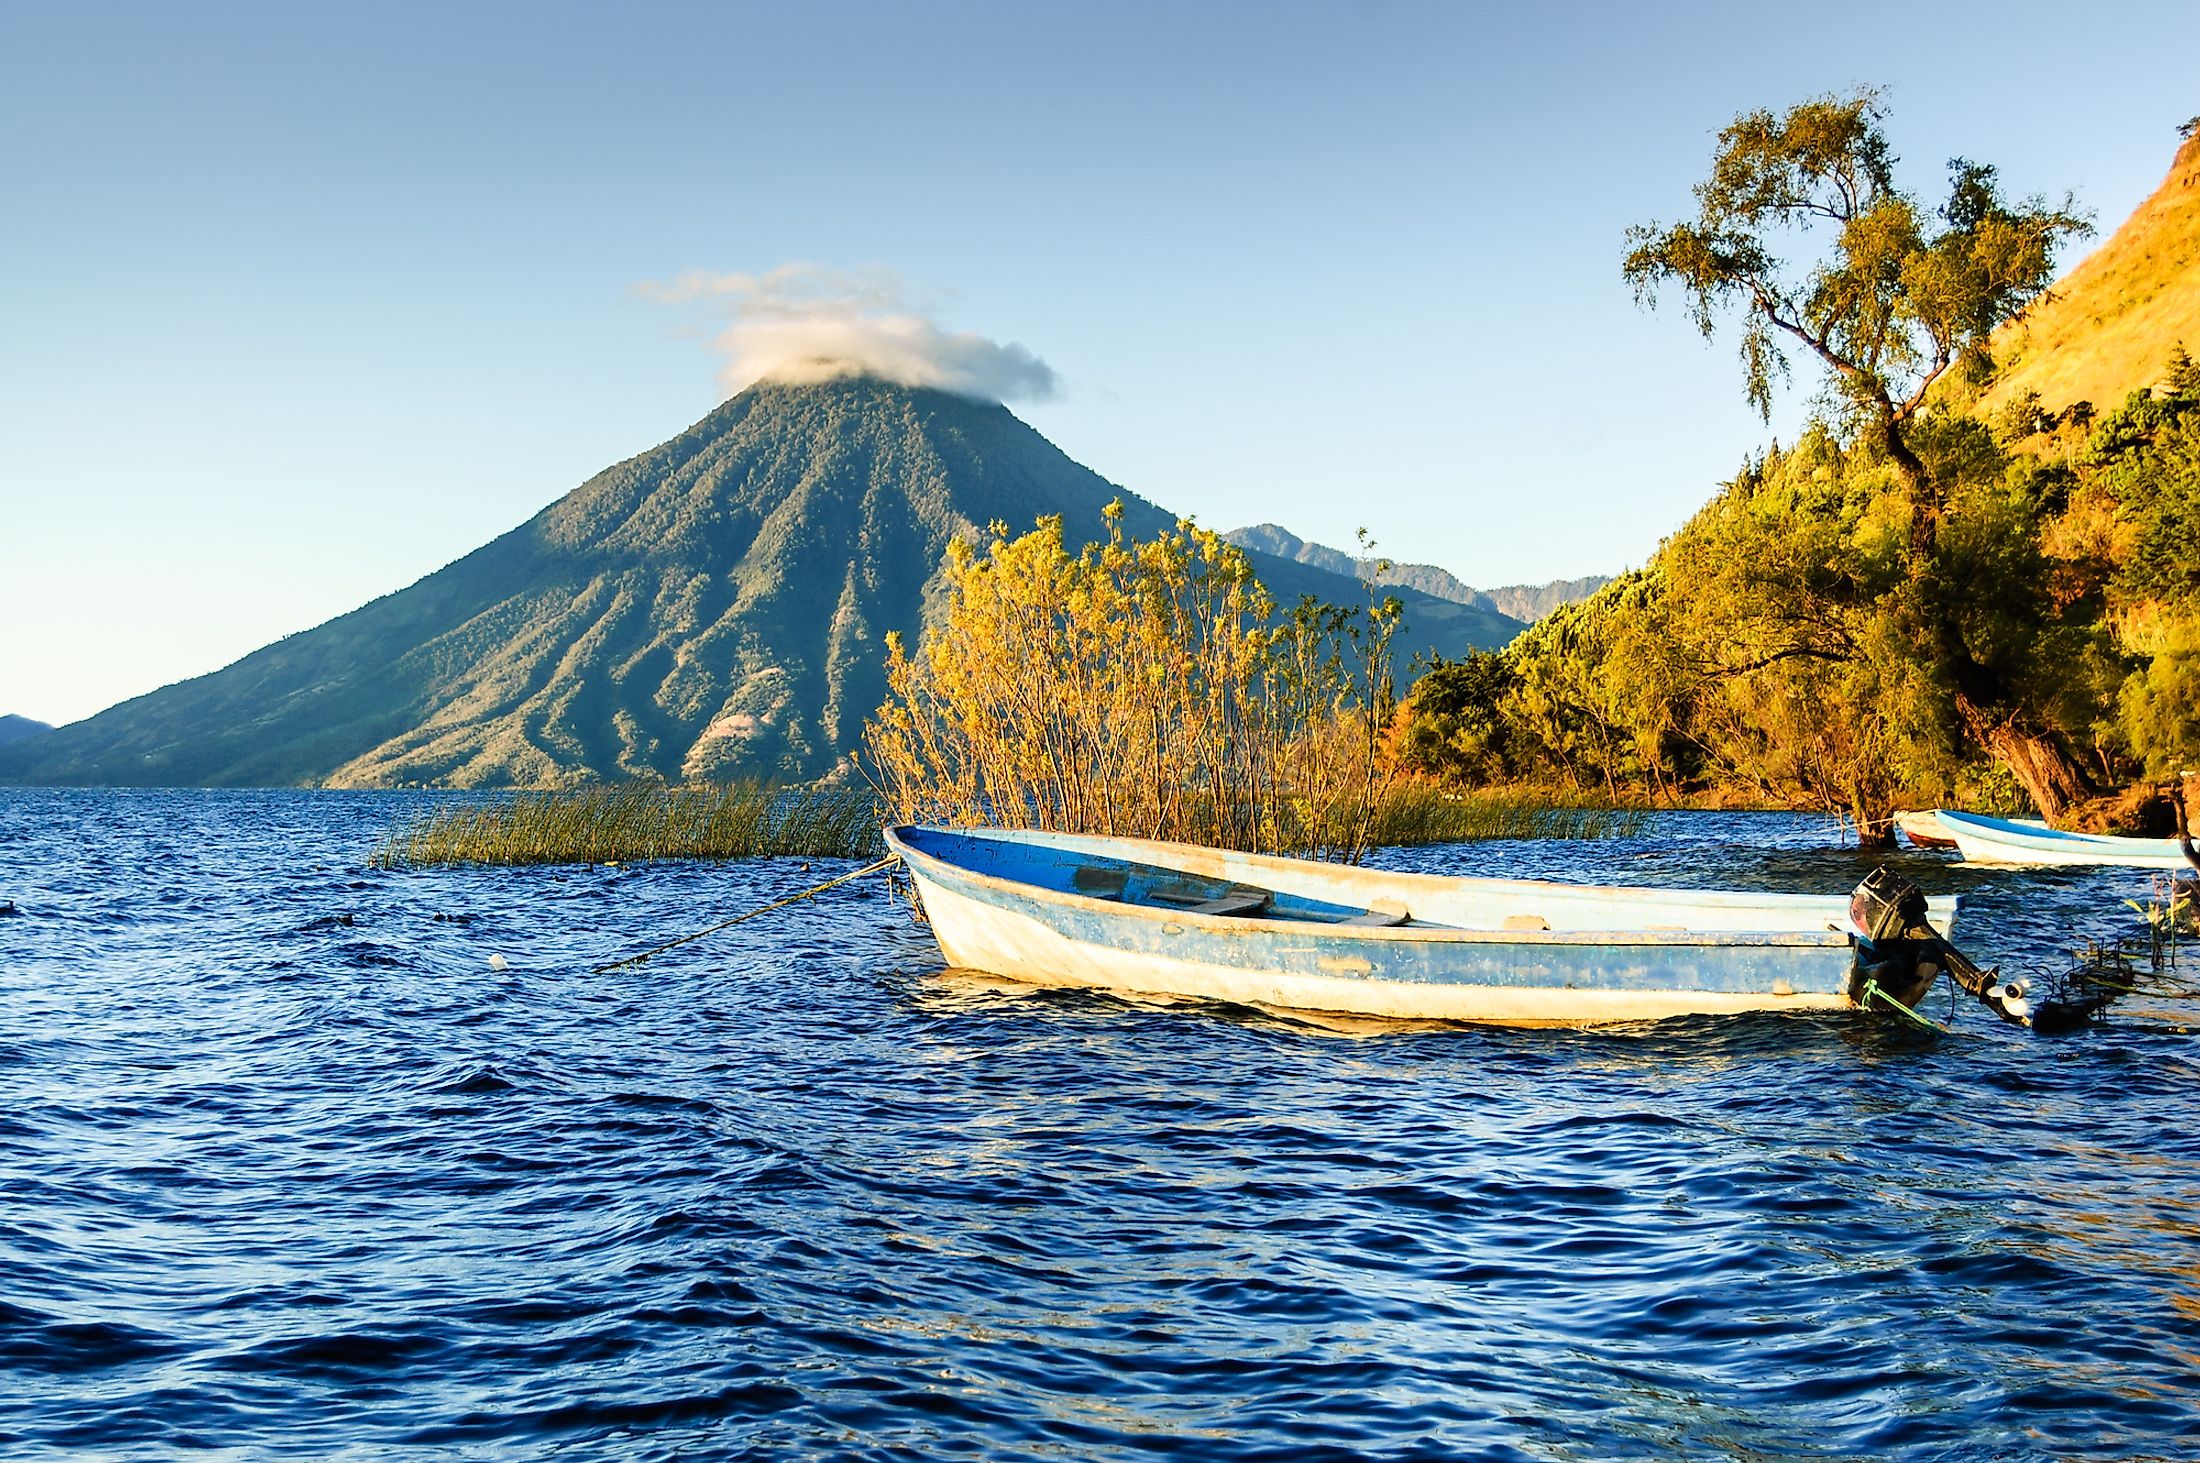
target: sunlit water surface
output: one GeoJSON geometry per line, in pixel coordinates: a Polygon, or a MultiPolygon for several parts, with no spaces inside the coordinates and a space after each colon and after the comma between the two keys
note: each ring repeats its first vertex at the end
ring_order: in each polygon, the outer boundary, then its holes
{"type": "MultiPolygon", "coordinates": [[[[1691,1020],[1600,1033],[1323,1026],[1231,1007],[1154,1008],[954,977],[877,876],[618,973],[589,966],[818,882],[838,863],[375,873],[365,856],[419,799],[373,794],[1,792],[0,1041],[0,1451],[252,1457],[400,1451],[583,1457],[1097,1458],[2192,1457],[2200,1427],[2200,1141],[2191,1007],[2154,1001],[2076,1038],[2043,1042],[1960,1007],[1947,1037],[1846,1015],[1691,1020]]],[[[1458,846],[1385,855],[1398,867],[1839,892],[1865,867],[1813,818],[1662,815],[1639,841],[1458,846]]],[[[1911,856],[1904,869],[1967,900],[1962,942],[1984,959],[2054,967],[2087,938],[2129,938],[2141,873],[1991,873],[1911,856]]]]}

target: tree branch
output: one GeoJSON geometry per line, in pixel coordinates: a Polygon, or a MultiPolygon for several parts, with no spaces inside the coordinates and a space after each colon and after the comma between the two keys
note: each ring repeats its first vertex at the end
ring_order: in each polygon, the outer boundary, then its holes
{"type": "Polygon", "coordinates": [[[1948,368],[1952,362],[1953,357],[1948,345],[1936,338],[1936,348],[1930,369],[1923,374],[1914,391],[1894,410],[1898,421],[1907,421],[1923,403],[1931,386],[1948,368]]]}
{"type": "MultiPolygon", "coordinates": [[[[1862,366],[1838,354],[1819,336],[1812,333],[1798,321],[1782,315],[1774,299],[1758,280],[1752,279],[1749,284],[1758,309],[1768,322],[1805,343],[1821,360],[1841,375],[1862,378],[1868,375],[1862,366]]],[[[1882,389],[1877,394],[1884,400],[1886,395],[1882,389]]]]}
{"type": "Polygon", "coordinates": [[[1851,655],[1810,647],[1790,647],[1745,664],[1710,668],[1704,673],[1710,679],[1729,679],[1758,671],[1788,660],[1809,659],[1838,664],[1851,659],[1851,655]]]}

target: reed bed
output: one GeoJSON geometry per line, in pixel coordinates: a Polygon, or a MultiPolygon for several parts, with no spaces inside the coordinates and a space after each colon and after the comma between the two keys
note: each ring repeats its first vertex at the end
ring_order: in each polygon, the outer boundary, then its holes
{"type": "MultiPolygon", "coordinates": [[[[758,783],[669,785],[638,782],[529,793],[478,804],[453,804],[432,810],[392,833],[371,858],[376,867],[519,866],[576,863],[624,863],[676,859],[724,860],[775,856],[860,858],[879,852],[880,805],[870,792],[840,788],[787,788],[758,783]]],[[[1387,788],[1370,823],[1373,845],[1403,846],[1494,839],[1625,837],[1637,832],[1645,815],[1640,809],[1562,803],[1551,794],[1506,790],[1458,791],[1411,779],[1387,788]]],[[[1356,806],[1328,815],[1306,808],[1298,825],[1304,832],[1284,852],[1309,853],[1327,841],[1320,827],[1331,818],[1359,817],[1356,806]]]]}
{"type": "Polygon", "coordinates": [[[433,810],[391,834],[371,860],[378,867],[513,866],[577,863],[619,863],[674,859],[724,860],[763,856],[866,857],[880,851],[878,802],[868,791],[839,788],[789,788],[760,783],[666,785],[652,782],[633,782],[530,793],[480,804],[453,804],[433,810]]]}
{"type": "Polygon", "coordinates": [[[1369,837],[1375,846],[1411,846],[1450,842],[1510,839],[1591,839],[1632,837],[1638,835],[1648,814],[1644,809],[1570,800],[1562,793],[1508,789],[1459,790],[1421,779],[1404,779],[1392,784],[1377,803],[1369,837]]]}

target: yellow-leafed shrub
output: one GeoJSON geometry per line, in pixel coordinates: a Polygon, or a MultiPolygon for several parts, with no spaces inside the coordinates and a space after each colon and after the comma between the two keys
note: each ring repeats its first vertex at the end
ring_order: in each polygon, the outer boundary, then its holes
{"type": "Polygon", "coordinates": [[[1364,851],[1394,771],[1382,735],[1390,712],[1389,643],[1399,615],[1395,599],[1357,611],[1309,603],[1280,613],[1239,548],[1187,522],[1146,542],[1128,541],[1112,507],[1107,541],[1069,552],[1058,516],[1013,540],[998,523],[985,553],[958,541],[948,556],[946,612],[912,655],[897,635],[888,640],[889,697],[867,730],[865,766],[893,816],[910,821],[1000,824],[1186,841],[1256,851],[1298,850],[1354,859],[1364,851]]]}

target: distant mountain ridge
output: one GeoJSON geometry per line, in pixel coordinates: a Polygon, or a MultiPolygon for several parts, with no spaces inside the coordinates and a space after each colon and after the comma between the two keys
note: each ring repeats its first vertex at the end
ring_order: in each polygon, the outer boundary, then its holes
{"type": "Polygon", "coordinates": [[[40,735],[53,729],[50,724],[13,714],[0,714],[0,745],[6,744],[40,735]]]}
{"type": "Polygon", "coordinates": [[[1577,578],[1556,580],[1536,585],[1516,584],[1492,588],[1482,592],[1501,612],[1515,619],[1533,623],[1563,606],[1590,598],[1615,579],[1610,575],[1592,575],[1577,578]]]}
{"type": "MultiPolygon", "coordinates": [[[[1000,405],[856,377],[814,384],[753,386],[666,443],[602,471],[510,532],[410,586],[234,663],[0,750],[0,782],[139,785],[536,786],[629,776],[809,778],[834,770],[884,696],[883,641],[888,630],[916,631],[943,600],[940,565],[949,542],[998,519],[1021,532],[1043,514],[1061,514],[1073,542],[1100,535],[1105,504],[1121,499],[1129,532],[1150,537],[1176,517],[1077,464],[1000,405]]],[[[1519,627],[1491,610],[1409,592],[1401,654],[1504,644],[1519,627]]],[[[1278,598],[1357,602],[1359,585],[1311,566],[1256,554],[1256,569],[1278,598]]]]}
{"type": "Polygon", "coordinates": [[[1306,541],[1277,524],[1264,523],[1230,531],[1225,537],[1242,547],[1321,568],[1334,574],[1405,587],[1459,604],[1488,610],[1527,625],[1562,605],[1588,598],[1610,581],[1612,576],[1590,576],[1535,585],[1509,585],[1487,590],[1474,589],[1443,568],[1432,565],[1391,561],[1380,575],[1373,573],[1383,557],[1361,558],[1328,546],[1306,541]]]}

